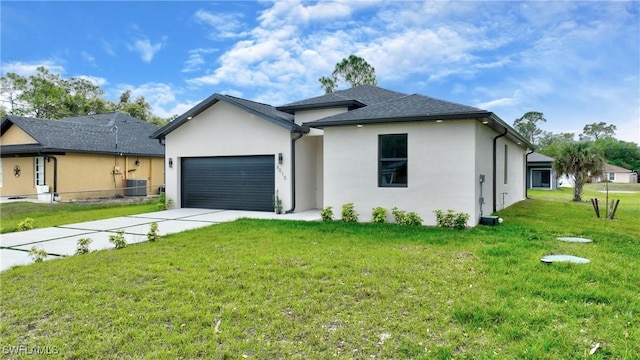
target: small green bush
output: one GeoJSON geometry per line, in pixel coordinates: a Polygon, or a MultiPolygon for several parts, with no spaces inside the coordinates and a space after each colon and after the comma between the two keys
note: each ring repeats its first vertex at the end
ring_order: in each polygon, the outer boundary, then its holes
{"type": "Polygon", "coordinates": [[[326,207],[320,211],[320,216],[321,214],[322,221],[333,221],[334,219],[333,208],[330,206],[328,206],[326,207]]]}
{"type": "Polygon", "coordinates": [[[466,228],[466,224],[471,215],[462,212],[456,213],[452,210],[447,210],[446,213],[441,210],[435,210],[434,212],[436,216],[436,222],[438,227],[457,229],[461,230],[466,228]]]}
{"type": "Polygon", "coordinates": [[[161,191],[158,197],[158,203],[157,205],[159,210],[166,210],[172,207],[172,199],[167,199],[166,197],[166,193],[161,191]]]}
{"type": "Polygon", "coordinates": [[[78,255],[86,254],[90,252],[89,248],[89,244],[93,241],[89,238],[82,238],[77,241],[77,246],[75,254],[78,255]]]}
{"type": "Polygon", "coordinates": [[[124,236],[124,230],[118,230],[116,235],[110,235],[109,237],[109,241],[114,244],[115,248],[118,249],[122,249],[127,247],[127,245],[128,245],[124,236]]]}
{"type": "Polygon", "coordinates": [[[149,231],[147,234],[147,240],[150,242],[154,242],[159,240],[160,238],[158,231],[159,227],[157,222],[151,222],[149,231]]]}
{"type": "Polygon", "coordinates": [[[17,226],[19,232],[20,231],[24,231],[29,230],[34,228],[34,219],[27,217],[21,222],[19,222],[17,226]]]}
{"type": "Polygon", "coordinates": [[[275,210],[276,214],[282,214],[283,208],[282,201],[283,200],[279,198],[278,190],[276,190],[276,192],[273,196],[272,201],[274,208],[274,212],[275,210]]]}
{"type": "Polygon", "coordinates": [[[342,206],[342,211],[341,213],[343,222],[352,223],[357,222],[359,221],[357,212],[355,211],[353,203],[348,203],[343,205],[342,206]]]}
{"type": "Polygon", "coordinates": [[[375,223],[385,223],[386,221],[387,213],[387,209],[386,209],[382,207],[375,207],[377,208],[373,208],[372,217],[372,222],[375,223]]]}
{"type": "Polygon", "coordinates": [[[403,220],[405,216],[406,212],[402,210],[400,210],[396,207],[393,207],[392,210],[392,214],[394,217],[395,223],[398,224],[402,224],[403,220]]]}
{"type": "Polygon", "coordinates": [[[39,263],[37,262],[42,262],[48,255],[48,253],[43,249],[38,249],[34,244],[29,251],[29,256],[31,256],[34,262],[39,263]]]}
{"type": "Polygon", "coordinates": [[[402,225],[417,226],[421,226],[423,221],[423,220],[417,213],[413,212],[407,212],[402,220],[402,225]]]}
{"type": "Polygon", "coordinates": [[[423,219],[415,212],[408,212],[401,210],[396,207],[392,208],[392,213],[394,217],[395,223],[401,225],[418,226],[422,225],[423,219]]]}

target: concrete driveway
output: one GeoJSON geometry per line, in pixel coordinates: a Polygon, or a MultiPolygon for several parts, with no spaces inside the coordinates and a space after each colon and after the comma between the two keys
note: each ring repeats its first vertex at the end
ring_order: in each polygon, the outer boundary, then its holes
{"type": "Polygon", "coordinates": [[[33,263],[33,259],[29,256],[28,252],[33,246],[46,251],[48,255],[44,260],[49,260],[74,255],[77,247],[77,241],[82,238],[89,238],[93,241],[89,246],[90,251],[108,249],[115,247],[109,241],[109,236],[120,230],[124,230],[124,237],[129,244],[147,241],[147,236],[151,223],[156,222],[158,226],[158,232],[161,236],[236,220],[240,218],[294,220],[311,221],[317,221],[321,219],[318,210],[314,210],[290,214],[278,215],[274,213],[264,212],[226,210],[197,209],[184,208],[161,211],[94,221],[65,225],[49,228],[43,228],[4,234],[0,235],[0,272],[15,266],[33,263]]]}

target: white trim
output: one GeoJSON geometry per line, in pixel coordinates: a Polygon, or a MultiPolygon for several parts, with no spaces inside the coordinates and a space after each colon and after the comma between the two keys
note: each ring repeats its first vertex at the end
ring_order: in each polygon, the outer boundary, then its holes
{"type": "Polygon", "coordinates": [[[34,182],[35,186],[46,185],[45,174],[45,161],[44,157],[35,157],[34,160],[34,182]]]}
{"type": "Polygon", "coordinates": [[[550,168],[530,168],[529,171],[529,188],[534,189],[547,189],[547,187],[534,187],[533,176],[533,172],[536,171],[548,171],[549,173],[550,180],[548,189],[552,189],[553,187],[553,179],[552,174],[553,176],[552,169],[550,168]]]}

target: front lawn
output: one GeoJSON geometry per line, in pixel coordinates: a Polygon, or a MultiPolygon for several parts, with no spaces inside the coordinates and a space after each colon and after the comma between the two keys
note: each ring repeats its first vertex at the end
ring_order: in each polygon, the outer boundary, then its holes
{"type": "Polygon", "coordinates": [[[630,359],[640,354],[640,248],[637,225],[640,221],[640,197],[636,194],[621,202],[616,221],[596,219],[588,203],[543,200],[534,192],[532,198],[499,212],[506,222],[497,227],[479,227],[466,231],[378,224],[313,223],[284,221],[242,220],[168,236],[159,242],[134,245],[122,250],[110,250],[20,267],[1,273],[0,347],[9,358],[7,349],[19,345],[48,350],[59,358],[242,358],[265,359],[386,358],[435,359],[461,358],[630,359]],[[592,259],[587,265],[541,264],[543,255],[565,253],[592,259]],[[556,236],[584,236],[595,240],[589,244],[574,244],[557,241],[556,236]]]}
{"type": "Polygon", "coordinates": [[[55,203],[51,204],[45,203],[19,202],[7,203],[0,205],[0,233],[5,233],[18,231],[18,224],[28,218],[34,219],[34,227],[37,228],[49,227],[122,216],[158,211],[158,207],[157,200],[152,200],[139,203],[130,204],[116,203],[55,203]]]}

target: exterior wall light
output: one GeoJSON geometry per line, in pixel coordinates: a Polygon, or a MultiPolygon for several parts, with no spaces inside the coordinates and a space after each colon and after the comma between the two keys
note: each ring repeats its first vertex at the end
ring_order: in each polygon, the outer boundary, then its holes
{"type": "Polygon", "coordinates": [[[169,168],[172,168],[173,166],[173,159],[171,158],[168,159],[168,164],[169,168]]]}
{"type": "Polygon", "coordinates": [[[282,153],[278,153],[278,164],[281,165],[283,164],[283,155],[282,153]]]}

